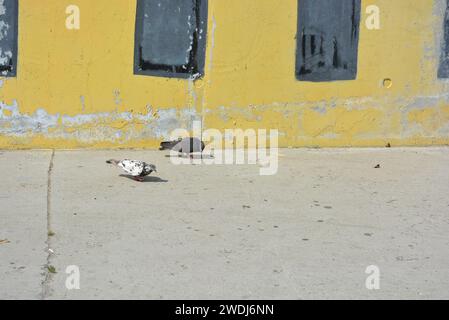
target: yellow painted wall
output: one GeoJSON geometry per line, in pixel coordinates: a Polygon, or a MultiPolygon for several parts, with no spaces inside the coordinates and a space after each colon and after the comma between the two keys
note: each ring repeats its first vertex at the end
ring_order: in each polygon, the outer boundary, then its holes
{"type": "Polygon", "coordinates": [[[204,128],[255,128],[278,129],[280,134],[279,146],[384,146],[388,141],[393,145],[412,145],[449,144],[449,82],[437,79],[445,3],[441,0],[362,0],[362,11],[357,80],[314,83],[296,81],[295,62],[297,15],[297,0],[209,0],[209,14],[205,76],[198,81],[133,75],[136,0],[20,0],[19,9],[18,73],[16,78],[1,78],[0,99],[0,148],[148,147],[153,148],[176,127],[189,128],[193,120],[202,119],[204,128]],[[381,30],[365,29],[365,7],[375,3],[381,10],[381,30]],[[65,9],[72,3],[81,8],[81,30],[67,30],[65,9]],[[393,83],[392,88],[385,88],[382,81],[389,77],[393,83]]]}

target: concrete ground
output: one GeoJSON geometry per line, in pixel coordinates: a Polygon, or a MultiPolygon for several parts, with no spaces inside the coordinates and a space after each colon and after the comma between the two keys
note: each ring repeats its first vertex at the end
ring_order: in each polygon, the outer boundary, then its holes
{"type": "Polygon", "coordinates": [[[173,165],[163,151],[55,151],[0,151],[0,299],[132,299],[331,299],[335,298],[352,299],[449,299],[449,148],[393,149],[281,150],[278,175],[260,177],[258,165],[173,165]],[[105,164],[106,159],[123,157],[146,160],[157,165],[159,173],[142,184],[121,176],[118,169],[105,164]],[[380,290],[367,290],[365,269],[372,264],[380,270],[380,290]],[[68,290],[66,268],[72,265],[79,266],[80,289],[68,290]]]}

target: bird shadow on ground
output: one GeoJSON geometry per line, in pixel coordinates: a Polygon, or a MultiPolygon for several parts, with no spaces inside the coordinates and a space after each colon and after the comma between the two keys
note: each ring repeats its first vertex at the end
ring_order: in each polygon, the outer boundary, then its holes
{"type": "MultiPolygon", "coordinates": [[[[144,179],[143,180],[139,182],[148,182],[159,183],[165,183],[169,181],[167,180],[165,180],[158,177],[152,176],[147,176],[142,178],[144,179]]],[[[138,181],[135,180],[135,177],[131,176],[132,175],[121,174],[120,177],[128,178],[129,179],[138,182],[138,181]]]]}
{"type": "MultiPolygon", "coordinates": [[[[192,159],[215,159],[215,157],[211,155],[203,154],[204,155],[198,154],[193,154],[192,157],[192,159]]],[[[188,155],[172,155],[168,154],[170,155],[165,155],[166,158],[190,158],[190,156],[188,155]]]]}

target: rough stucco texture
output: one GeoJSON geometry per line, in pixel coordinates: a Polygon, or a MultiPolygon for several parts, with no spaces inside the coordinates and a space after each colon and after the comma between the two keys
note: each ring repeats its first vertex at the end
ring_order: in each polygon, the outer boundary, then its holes
{"type": "Polygon", "coordinates": [[[348,81],[310,82],[297,80],[295,74],[298,16],[298,0],[209,0],[206,51],[204,77],[194,80],[135,75],[133,71],[136,1],[110,0],[21,0],[19,6],[17,76],[0,78],[0,148],[15,148],[142,147],[153,148],[175,128],[189,128],[193,120],[201,120],[204,128],[279,129],[279,146],[383,146],[388,142],[394,145],[416,145],[449,144],[449,81],[437,78],[444,38],[444,22],[446,1],[442,0],[365,0],[361,1],[360,28],[356,79],[348,81]],[[381,30],[368,30],[365,25],[366,7],[374,4],[380,8],[381,30]],[[73,4],[79,6],[81,14],[81,30],[68,30],[65,26],[67,16],[66,7],[73,4]]]}

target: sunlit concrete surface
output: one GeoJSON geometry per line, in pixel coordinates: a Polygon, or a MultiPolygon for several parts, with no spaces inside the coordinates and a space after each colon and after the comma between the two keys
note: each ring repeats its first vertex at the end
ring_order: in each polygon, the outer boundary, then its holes
{"type": "Polygon", "coordinates": [[[51,156],[51,151],[4,152],[0,150],[0,299],[38,299],[42,297],[42,283],[45,278],[44,266],[47,262],[47,180],[49,163],[51,156]]]}
{"type": "Polygon", "coordinates": [[[406,149],[387,148],[383,149],[280,149],[278,174],[260,177],[258,165],[173,165],[164,151],[56,151],[50,167],[51,151],[0,152],[0,200],[1,208],[0,239],[9,239],[8,243],[0,244],[0,298],[91,299],[118,298],[131,299],[333,299],[410,299],[449,298],[449,148],[418,148],[406,149]],[[121,176],[120,170],[105,163],[108,158],[126,158],[145,160],[157,166],[159,172],[142,183],[121,176]],[[80,268],[80,289],[67,290],[65,269],[72,264],[80,268]],[[366,289],[367,267],[373,265],[380,270],[380,290],[366,289]],[[56,273],[48,273],[48,266],[54,266],[56,273]]]}

